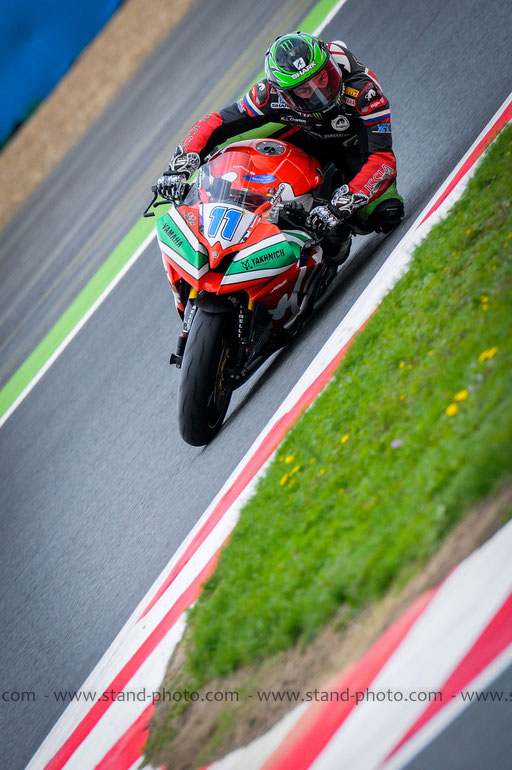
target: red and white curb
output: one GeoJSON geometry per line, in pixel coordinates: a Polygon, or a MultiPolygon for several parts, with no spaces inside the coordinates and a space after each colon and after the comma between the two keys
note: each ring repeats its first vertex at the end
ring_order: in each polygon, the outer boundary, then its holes
{"type": "MultiPolygon", "coordinates": [[[[231,475],[156,582],[81,688],[85,692],[150,692],[160,687],[167,661],[183,633],[185,625],[185,612],[197,598],[201,585],[213,571],[219,552],[235,525],[242,507],[254,491],[258,480],[279,444],[290,428],[328,382],[354,337],[406,269],[417,244],[460,196],[477,161],[498,132],[512,118],[512,98],[511,94],[360,296],[231,475]]],[[[133,770],[143,764],[140,754],[152,709],[151,703],[142,699],[129,702],[105,698],[96,702],[74,701],[66,710],[27,766],[27,770],[87,770],[91,768],[133,770]]]]}
{"type": "Polygon", "coordinates": [[[247,746],[210,765],[207,770],[296,770],[338,770],[342,756],[344,767],[366,770],[382,767],[388,770],[401,768],[452,719],[470,703],[459,696],[461,690],[481,691],[512,663],[512,567],[510,560],[512,545],[512,522],[459,565],[437,589],[424,594],[392,625],[357,663],[321,688],[319,692],[345,694],[346,700],[319,701],[298,706],[269,732],[247,746]],[[442,699],[420,700],[417,695],[441,692],[442,699]],[[361,695],[368,690],[370,694],[367,700],[361,695]]]}

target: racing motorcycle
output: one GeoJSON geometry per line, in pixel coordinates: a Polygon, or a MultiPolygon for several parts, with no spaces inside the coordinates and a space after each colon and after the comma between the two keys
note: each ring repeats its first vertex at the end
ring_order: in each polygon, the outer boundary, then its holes
{"type": "MultiPolygon", "coordinates": [[[[194,182],[184,185],[182,194],[156,223],[158,242],[178,313],[183,323],[176,350],[170,360],[181,372],[178,394],[179,429],[184,441],[195,446],[207,445],[221,428],[233,391],[244,383],[268,357],[295,337],[316,302],[336,274],[338,268],[323,261],[320,241],[305,229],[304,224],[323,180],[323,175],[316,159],[286,142],[270,139],[255,139],[231,144],[211,155],[199,169],[194,182]]],[[[155,206],[169,204],[169,200],[158,200],[157,189],[153,187],[153,198],[143,216],[154,216],[155,206]]]]}

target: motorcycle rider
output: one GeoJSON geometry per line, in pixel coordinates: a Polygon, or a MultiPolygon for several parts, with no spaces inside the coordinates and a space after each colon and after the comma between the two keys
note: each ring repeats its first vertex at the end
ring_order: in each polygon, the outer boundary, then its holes
{"type": "Polygon", "coordinates": [[[403,219],[403,201],[396,188],[396,161],[392,146],[389,104],[375,75],[339,40],[327,44],[312,35],[299,31],[279,36],[265,53],[265,78],[256,83],[242,99],[220,110],[206,115],[194,124],[170,161],[168,170],[157,180],[158,193],[172,200],[179,196],[187,180],[216,146],[244,132],[271,123],[284,123],[285,127],[271,136],[295,144],[318,159],[325,172],[330,167],[330,204],[315,206],[309,213],[304,225],[322,239],[325,260],[339,264],[349,255],[351,231],[343,222],[349,219],[362,232],[391,232],[403,219]]]}

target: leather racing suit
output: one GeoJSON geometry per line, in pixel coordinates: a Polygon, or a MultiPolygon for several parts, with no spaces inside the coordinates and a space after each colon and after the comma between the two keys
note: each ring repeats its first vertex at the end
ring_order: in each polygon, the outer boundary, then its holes
{"type": "MultiPolygon", "coordinates": [[[[185,151],[198,153],[202,161],[218,145],[242,133],[270,123],[284,123],[283,128],[272,136],[295,144],[318,159],[324,168],[330,161],[340,171],[351,193],[365,193],[370,203],[358,212],[358,219],[367,232],[373,230],[390,232],[403,218],[403,202],[396,189],[396,160],[392,148],[390,106],[374,73],[358,60],[342,41],[335,41],[327,45],[342,74],[342,90],[337,104],[325,112],[311,115],[298,112],[290,108],[265,78],[256,83],[244,97],[217,112],[209,113],[194,124],[181,144],[185,151]]],[[[340,183],[338,178],[331,187],[340,183]]]]}

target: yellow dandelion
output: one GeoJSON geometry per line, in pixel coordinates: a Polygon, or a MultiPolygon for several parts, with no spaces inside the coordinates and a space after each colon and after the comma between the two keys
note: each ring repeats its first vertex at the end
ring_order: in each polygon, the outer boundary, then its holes
{"type": "Polygon", "coordinates": [[[460,391],[454,396],[454,402],[459,402],[464,401],[468,399],[469,394],[467,389],[464,389],[460,391]]]}
{"type": "Polygon", "coordinates": [[[512,232],[507,235],[507,239],[511,239],[512,237],[512,232]]]}
{"type": "Polygon", "coordinates": [[[445,411],[446,415],[450,417],[456,415],[459,409],[458,405],[456,403],[452,403],[447,407],[445,411]]]}
{"type": "Polygon", "coordinates": [[[291,476],[298,472],[301,466],[299,465],[297,465],[290,471],[289,476],[291,476]]]}
{"type": "Polygon", "coordinates": [[[410,362],[407,366],[407,367],[409,370],[413,368],[412,362],[411,364],[410,362]]]}
{"type": "Polygon", "coordinates": [[[489,302],[489,297],[484,295],[484,296],[481,297],[481,302],[484,304],[489,302]]]}
{"type": "Polygon", "coordinates": [[[428,351],[428,355],[432,355],[434,354],[434,350],[432,349],[428,351]]]}
{"type": "Polygon", "coordinates": [[[318,475],[324,475],[325,473],[325,469],[323,468],[321,468],[318,473],[318,475]]]}
{"type": "Polygon", "coordinates": [[[289,455],[285,458],[285,462],[286,464],[290,464],[294,459],[296,455],[296,452],[293,452],[293,453],[289,455]]]}
{"type": "Polygon", "coordinates": [[[405,395],[403,394],[401,394],[399,398],[399,400],[403,401],[405,399],[405,395]]]}
{"type": "Polygon", "coordinates": [[[405,362],[403,361],[402,360],[399,364],[399,368],[404,368],[405,366],[405,362]]]}
{"type": "Polygon", "coordinates": [[[485,303],[480,307],[482,307],[482,311],[487,311],[489,307],[489,305],[485,303]]]}
{"type": "Polygon", "coordinates": [[[312,465],[315,461],[316,463],[316,458],[314,457],[312,457],[309,461],[309,465],[312,465]]]}
{"type": "Polygon", "coordinates": [[[280,485],[283,486],[286,482],[289,476],[288,472],[287,474],[286,472],[281,479],[280,481],[280,485]]]}
{"type": "Polygon", "coordinates": [[[491,348],[483,351],[479,354],[478,358],[478,362],[481,363],[495,356],[498,351],[498,347],[493,347],[491,348]]]}
{"type": "Polygon", "coordinates": [[[465,231],[466,236],[467,235],[469,235],[473,232],[474,228],[470,228],[465,231]]]}
{"type": "Polygon", "coordinates": [[[349,440],[350,434],[346,434],[341,438],[340,443],[343,444],[344,444],[349,440]]]}

